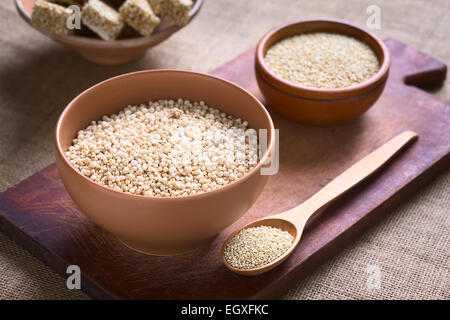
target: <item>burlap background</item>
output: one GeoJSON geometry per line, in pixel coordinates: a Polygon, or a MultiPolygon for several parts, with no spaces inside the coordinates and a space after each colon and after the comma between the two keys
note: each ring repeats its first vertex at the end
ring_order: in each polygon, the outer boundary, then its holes
{"type": "MultiPolygon", "coordinates": [[[[34,31],[22,21],[15,11],[12,0],[0,2],[0,175],[0,191],[4,190],[53,162],[52,145],[52,132],[57,117],[66,104],[78,93],[99,81],[121,73],[152,68],[180,68],[206,72],[222,64],[253,45],[270,28],[288,21],[318,17],[333,17],[347,20],[363,26],[367,18],[366,9],[371,3],[381,6],[382,30],[376,32],[379,36],[396,38],[448,63],[450,59],[449,37],[450,29],[450,2],[446,0],[436,1],[419,0],[415,1],[379,1],[341,0],[337,1],[261,0],[238,1],[234,0],[206,0],[203,9],[194,22],[167,41],[149,52],[144,59],[119,67],[106,67],[94,65],[84,61],[74,53],[61,47],[34,31]]],[[[363,298],[450,299],[450,267],[449,250],[450,240],[449,201],[450,172],[446,172],[385,220],[306,279],[292,285],[292,289],[283,297],[290,299],[359,299],[363,298]],[[367,286],[368,268],[374,265],[379,268],[381,277],[380,287],[371,289],[367,286]]],[[[63,299],[88,298],[82,292],[67,290],[63,279],[0,233],[0,299],[63,299]]],[[[434,94],[448,100],[450,96],[450,85],[448,80],[446,85],[434,94]]]]}

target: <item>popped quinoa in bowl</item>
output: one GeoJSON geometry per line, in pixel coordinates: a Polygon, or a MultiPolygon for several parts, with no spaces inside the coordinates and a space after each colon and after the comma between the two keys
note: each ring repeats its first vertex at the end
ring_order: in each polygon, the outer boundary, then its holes
{"type": "Polygon", "coordinates": [[[256,130],[248,128],[247,121],[222,112],[218,109],[209,107],[204,101],[194,102],[181,99],[151,101],[147,104],[129,105],[117,114],[103,116],[101,120],[91,122],[87,128],[80,130],[65,155],[79,172],[93,181],[118,191],[140,195],[165,197],[191,195],[212,190],[230,183],[242,177],[254,167],[258,160],[258,147],[256,130]]]}
{"type": "MultiPolygon", "coordinates": [[[[274,127],[270,116],[265,108],[254,96],[238,86],[227,81],[210,75],[180,70],[153,70],[126,74],[101,82],[82,93],[66,106],[58,121],[55,132],[55,151],[57,167],[66,190],[82,212],[100,226],[111,233],[128,246],[144,253],[160,255],[170,255],[184,252],[197,247],[240,218],[256,200],[267,182],[269,176],[261,174],[261,170],[269,160],[274,147],[274,127]],[[93,121],[104,130],[109,127],[101,121],[108,120],[105,115],[112,119],[122,111],[130,117],[141,108],[150,110],[153,106],[157,110],[155,103],[168,103],[162,114],[172,121],[176,118],[183,120],[181,110],[176,110],[175,101],[182,97],[183,105],[188,101],[187,109],[197,101],[199,108],[201,101],[212,110],[209,117],[219,117],[224,119],[221,125],[238,125],[258,131],[264,129],[267,133],[267,145],[257,162],[243,172],[241,176],[224,184],[212,175],[217,186],[199,192],[163,195],[141,193],[118,190],[113,186],[105,185],[90,178],[91,173],[83,172],[72,163],[70,155],[66,155],[80,131],[93,125],[93,121]],[[123,110],[128,104],[132,107],[123,110]],[[172,106],[170,100],[175,102],[172,106]]],[[[91,150],[86,156],[101,158],[101,147],[91,146],[88,138],[84,147],[91,150]]],[[[100,140],[108,140],[104,132],[94,130],[100,140]]],[[[123,136],[124,141],[134,137],[139,140],[138,135],[123,136]]],[[[135,159],[129,159],[126,154],[122,156],[130,165],[135,159]]],[[[143,117],[151,117],[152,112],[143,112],[143,117]]],[[[123,171],[114,176],[114,180],[122,175],[126,176],[123,171]]],[[[124,135],[123,128],[118,128],[117,132],[124,135]]],[[[118,171],[127,169],[115,165],[118,171]]],[[[104,174],[109,181],[113,181],[108,174],[104,174]]],[[[84,166],[86,159],[79,159],[84,166]]],[[[150,190],[155,191],[149,182],[150,190]]],[[[240,170],[231,170],[237,174],[240,170]]],[[[83,137],[90,136],[84,132],[83,137]]],[[[212,181],[205,181],[206,185],[212,181]]]]}

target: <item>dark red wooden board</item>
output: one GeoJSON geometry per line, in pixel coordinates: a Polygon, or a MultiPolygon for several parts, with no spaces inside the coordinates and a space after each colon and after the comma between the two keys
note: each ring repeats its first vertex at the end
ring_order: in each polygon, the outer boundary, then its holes
{"type": "MultiPolygon", "coordinates": [[[[271,111],[276,127],[280,129],[280,172],[272,178],[256,203],[245,216],[210,243],[192,252],[172,257],[156,257],[144,255],[128,249],[112,236],[95,225],[82,214],[67,195],[59,178],[55,165],[51,165],[0,195],[0,229],[63,276],[69,263],[79,265],[82,272],[82,289],[93,298],[162,299],[238,299],[275,297],[337,252],[419,189],[439,171],[450,166],[450,105],[415,87],[405,85],[405,81],[409,84],[424,87],[441,85],[445,78],[447,68],[442,63],[394,40],[386,40],[392,55],[392,68],[387,86],[380,100],[362,117],[348,124],[332,127],[307,127],[284,119],[271,111]],[[225,236],[241,225],[259,217],[280,212],[301,203],[349,166],[406,128],[419,132],[420,138],[386,167],[314,218],[307,227],[301,243],[294,254],[278,268],[264,275],[248,278],[231,273],[221,264],[219,250],[225,236]]],[[[253,76],[253,48],[213,72],[244,87],[262,99],[253,76]]]]}

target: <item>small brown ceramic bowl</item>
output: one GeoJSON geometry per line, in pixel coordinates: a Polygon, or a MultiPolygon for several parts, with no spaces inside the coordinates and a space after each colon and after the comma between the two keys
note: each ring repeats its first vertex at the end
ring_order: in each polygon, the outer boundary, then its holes
{"type": "MultiPolygon", "coordinates": [[[[154,46],[165,40],[182,28],[170,22],[163,20],[150,37],[139,37],[127,39],[120,39],[113,41],[105,41],[100,39],[77,35],[66,35],[56,34],[35,26],[31,22],[31,16],[34,3],[37,0],[15,0],[17,10],[22,18],[35,29],[59,43],[79,53],[87,60],[95,63],[107,65],[117,65],[129,62],[137,59],[144,55],[149,48],[154,46]]],[[[194,5],[190,12],[190,21],[194,18],[199,11],[204,0],[195,0],[194,5]]]]}
{"type": "Polygon", "coordinates": [[[390,66],[390,55],[388,49],[382,41],[367,31],[348,23],[335,20],[307,20],[284,25],[276,28],[267,33],[259,42],[256,49],[255,67],[257,82],[262,93],[271,108],[287,118],[303,124],[314,125],[332,125],[346,122],[359,116],[369,109],[376,101],[382,93],[387,79],[390,66]],[[300,34],[314,32],[329,32],[347,35],[363,41],[369,45],[375,52],[380,63],[380,69],[373,77],[360,84],[348,87],[333,89],[324,89],[301,86],[283,79],[272,72],[264,62],[264,57],[269,47],[285,38],[300,34]]]}
{"type": "Polygon", "coordinates": [[[98,84],[83,92],[70,103],[62,113],[57,123],[54,140],[57,166],[63,182],[69,194],[84,214],[130,247],[142,252],[159,255],[169,255],[179,253],[196,247],[239,219],[254,203],[265,185],[268,177],[260,172],[262,166],[268,158],[274,144],[274,126],[269,114],[262,104],[252,95],[240,87],[222,79],[210,75],[180,70],[156,70],[131,73],[112,78],[98,84]],[[202,101],[225,112],[248,121],[251,128],[257,129],[266,129],[268,133],[267,148],[257,165],[248,173],[234,182],[211,191],[194,195],[162,198],[129,194],[117,191],[94,182],[84,176],[66,159],[65,154],[79,130],[86,127],[94,120],[99,120],[102,116],[117,113],[129,104],[139,104],[166,98],[182,98],[194,101],[202,101]]]}

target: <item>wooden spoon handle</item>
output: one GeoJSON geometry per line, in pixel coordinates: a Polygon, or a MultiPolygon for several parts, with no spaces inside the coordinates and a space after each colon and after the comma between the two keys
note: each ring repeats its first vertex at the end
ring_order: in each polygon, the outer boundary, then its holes
{"type": "Polygon", "coordinates": [[[409,131],[405,131],[392,139],[362,159],[338,176],[313,196],[297,208],[295,208],[297,219],[302,217],[301,221],[306,221],[313,215],[331,202],[338,198],[346,192],[372,174],[381,167],[403,147],[418,136],[415,132],[409,131]],[[300,213],[301,217],[298,216],[300,213]]]}

